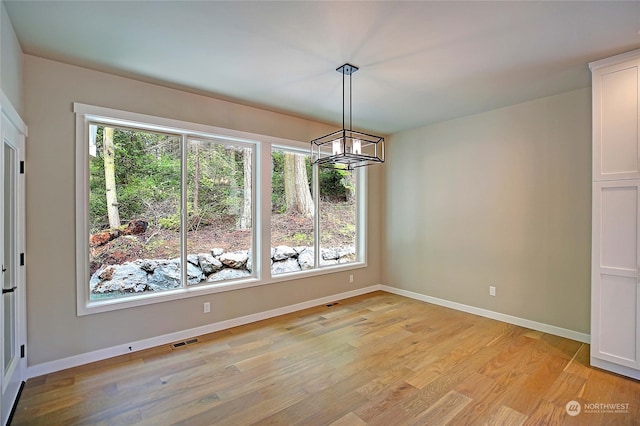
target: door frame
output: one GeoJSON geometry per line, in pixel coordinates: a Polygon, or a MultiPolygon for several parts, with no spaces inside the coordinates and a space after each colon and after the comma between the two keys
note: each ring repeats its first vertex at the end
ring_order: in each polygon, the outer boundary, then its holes
{"type": "MultiPolygon", "coordinates": [[[[26,254],[25,192],[25,185],[24,164],[27,127],[15,109],[2,90],[0,90],[0,133],[3,144],[1,155],[4,170],[4,153],[5,133],[12,132],[16,140],[10,144],[16,150],[15,169],[15,203],[16,207],[15,232],[16,264],[20,265],[16,268],[16,316],[15,320],[16,346],[20,356],[8,384],[4,382],[4,372],[0,370],[0,392],[2,396],[0,403],[1,423],[6,425],[11,416],[21,389],[26,377],[26,344],[27,340],[26,313],[26,272],[24,262],[20,262],[20,254],[26,254]],[[4,401],[5,389],[9,397],[10,401],[4,401]]],[[[0,188],[0,202],[4,203],[4,171],[3,169],[0,188]]],[[[0,327],[4,327],[4,321],[3,304],[0,304],[0,327]]],[[[0,257],[4,259],[4,243],[0,247],[0,257]]],[[[1,217],[4,216],[4,209],[1,217]]]]}

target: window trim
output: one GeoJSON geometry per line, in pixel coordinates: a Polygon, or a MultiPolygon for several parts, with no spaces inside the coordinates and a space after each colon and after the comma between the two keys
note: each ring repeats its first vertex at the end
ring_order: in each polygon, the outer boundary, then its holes
{"type": "MultiPolygon", "coordinates": [[[[76,147],[75,199],[76,207],[76,298],[77,316],[81,316],[188,298],[334,273],[367,267],[366,237],[367,183],[366,168],[359,168],[356,214],[356,261],[346,264],[323,266],[318,265],[310,270],[271,275],[270,257],[263,255],[271,250],[270,216],[271,212],[271,168],[264,165],[270,164],[272,147],[278,147],[299,150],[308,150],[308,143],[161,117],[78,103],[74,103],[76,147]],[[252,277],[226,282],[183,287],[177,289],[128,297],[94,300],[89,300],[89,219],[88,210],[89,184],[89,153],[85,143],[88,139],[89,123],[96,123],[125,126],[147,131],[176,133],[190,137],[213,138],[252,146],[254,151],[254,172],[252,178],[254,201],[252,208],[252,249],[254,269],[252,277]]],[[[183,200],[182,215],[186,214],[183,200]]],[[[180,256],[187,256],[184,250],[180,256]]],[[[314,175],[318,172],[314,166],[314,175]]]]}

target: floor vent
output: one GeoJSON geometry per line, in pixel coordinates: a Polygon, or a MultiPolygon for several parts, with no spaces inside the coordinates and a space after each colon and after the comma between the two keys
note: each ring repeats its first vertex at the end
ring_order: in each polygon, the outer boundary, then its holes
{"type": "Polygon", "coordinates": [[[185,347],[188,345],[194,344],[199,342],[198,338],[195,338],[191,339],[174,343],[171,345],[172,349],[177,349],[185,347]]]}
{"type": "Polygon", "coordinates": [[[331,302],[333,303],[329,303],[324,306],[328,307],[331,307],[339,304],[339,302],[331,302]]]}

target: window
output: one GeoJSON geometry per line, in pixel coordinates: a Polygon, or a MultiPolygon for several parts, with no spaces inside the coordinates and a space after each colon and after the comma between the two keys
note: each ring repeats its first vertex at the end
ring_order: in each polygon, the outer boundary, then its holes
{"type": "Polygon", "coordinates": [[[344,169],[320,168],[313,172],[308,151],[295,150],[291,148],[274,146],[272,150],[272,194],[271,223],[272,261],[271,273],[275,275],[327,266],[351,263],[358,261],[357,226],[357,182],[358,173],[344,169]]]}
{"type": "Polygon", "coordinates": [[[134,293],[171,290],[182,286],[180,269],[181,255],[181,227],[180,223],[182,154],[180,136],[109,125],[94,122],[89,125],[90,133],[89,158],[89,247],[90,299],[122,297],[134,293]]]}
{"type": "Polygon", "coordinates": [[[323,168],[319,170],[319,205],[320,265],[323,266],[350,263],[357,259],[357,240],[356,236],[357,222],[356,197],[357,173],[352,170],[323,168]]]}
{"type": "Polygon", "coordinates": [[[341,267],[364,266],[364,252],[361,235],[362,172],[312,168],[305,144],[154,117],[76,104],[77,128],[77,245],[78,315],[186,297],[199,291],[214,292],[257,285],[319,273],[341,267]],[[258,239],[265,224],[271,228],[270,241],[258,239]],[[262,149],[271,155],[261,156],[262,149]]]}
{"type": "Polygon", "coordinates": [[[271,244],[273,248],[271,255],[271,274],[275,275],[312,269],[316,268],[314,222],[315,204],[312,195],[313,191],[313,173],[308,152],[294,150],[281,147],[272,147],[271,206],[271,244]]]}
{"type": "Polygon", "coordinates": [[[211,283],[255,276],[252,272],[252,250],[253,234],[252,230],[253,182],[253,150],[251,146],[228,143],[214,139],[188,138],[187,167],[188,196],[187,207],[188,214],[187,225],[187,245],[188,285],[203,283],[211,283]],[[189,268],[194,272],[189,274],[189,268]]]}

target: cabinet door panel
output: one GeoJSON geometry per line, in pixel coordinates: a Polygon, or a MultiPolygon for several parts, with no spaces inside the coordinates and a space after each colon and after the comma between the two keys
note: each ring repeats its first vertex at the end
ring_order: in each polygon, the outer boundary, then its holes
{"type": "Polygon", "coordinates": [[[636,342],[637,338],[636,331],[637,301],[637,280],[633,278],[607,275],[603,274],[601,278],[599,296],[600,311],[599,332],[599,345],[597,349],[600,354],[606,356],[608,360],[634,367],[638,364],[637,348],[636,342]]]}
{"type": "Polygon", "coordinates": [[[636,186],[625,186],[623,187],[607,187],[601,188],[601,223],[601,255],[600,266],[607,268],[614,268],[635,271],[637,267],[638,252],[637,248],[638,202],[638,192],[636,186]]]}
{"type": "Polygon", "coordinates": [[[593,172],[594,180],[640,178],[639,119],[640,110],[638,97],[639,91],[639,75],[640,63],[636,59],[614,67],[595,71],[593,77],[593,94],[594,150],[593,154],[594,166],[593,172]]]}

